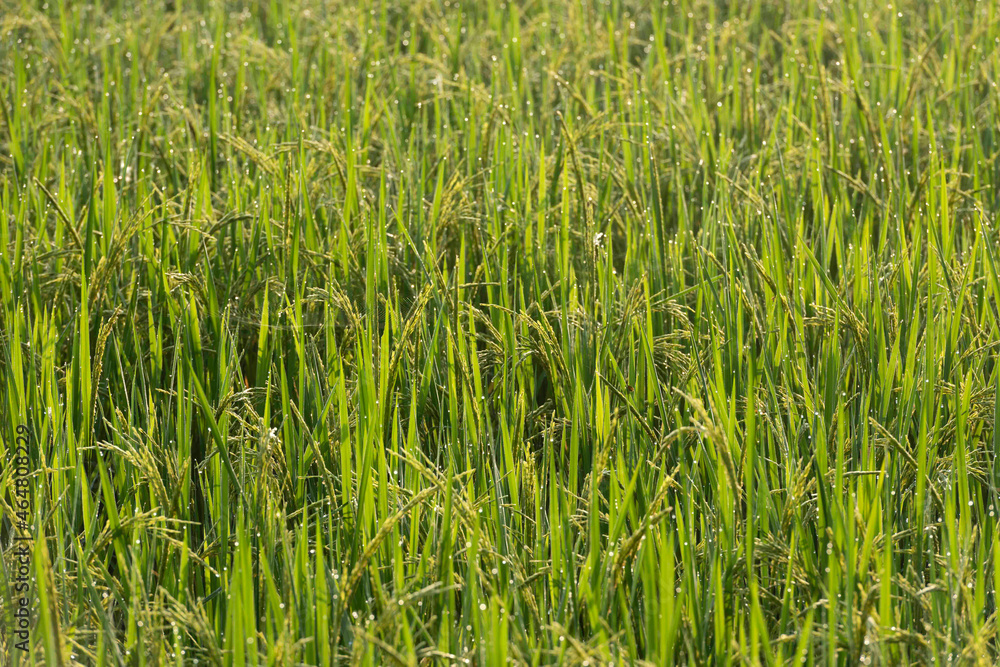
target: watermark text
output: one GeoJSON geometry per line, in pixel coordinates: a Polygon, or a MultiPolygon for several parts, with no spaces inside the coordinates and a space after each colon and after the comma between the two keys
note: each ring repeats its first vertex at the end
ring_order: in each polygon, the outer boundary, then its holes
{"type": "Polygon", "coordinates": [[[19,425],[16,429],[15,445],[12,462],[14,470],[14,511],[15,509],[12,579],[15,648],[24,652],[29,651],[29,634],[31,623],[30,577],[31,569],[31,512],[29,471],[30,431],[27,426],[19,425]]]}

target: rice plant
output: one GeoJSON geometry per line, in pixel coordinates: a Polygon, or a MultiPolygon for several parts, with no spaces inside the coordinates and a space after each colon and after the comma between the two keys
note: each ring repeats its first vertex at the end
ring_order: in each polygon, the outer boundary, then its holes
{"type": "Polygon", "coordinates": [[[0,0],[0,543],[0,652],[8,665],[87,665],[993,665],[999,660],[1000,490],[1000,4],[987,0],[663,0],[266,0],[170,0],[154,3],[0,0]]]}

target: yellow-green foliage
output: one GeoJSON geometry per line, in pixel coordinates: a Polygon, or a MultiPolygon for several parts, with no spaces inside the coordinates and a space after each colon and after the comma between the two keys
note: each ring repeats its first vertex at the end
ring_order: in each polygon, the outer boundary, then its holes
{"type": "Polygon", "coordinates": [[[990,665],[997,659],[1000,318],[1000,5],[990,0],[667,0],[360,0],[87,2],[0,0],[0,448],[2,649],[17,664],[159,665],[444,664],[990,665]],[[12,558],[15,476],[10,464],[18,424],[31,429],[32,640],[29,653],[13,647],[12,558]]]}

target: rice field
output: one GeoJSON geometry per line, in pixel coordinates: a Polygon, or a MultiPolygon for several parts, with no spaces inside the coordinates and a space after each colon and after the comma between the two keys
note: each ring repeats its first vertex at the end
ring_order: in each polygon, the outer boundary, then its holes
{"type": "Polygon", "coordinates": [[[985,0],[663,0],[358,0],[99,2],[0,0],[0,655],[8,665],[816,665],[994,665],[1000,658],[1000,429],[1000,4],[985,0]]]}

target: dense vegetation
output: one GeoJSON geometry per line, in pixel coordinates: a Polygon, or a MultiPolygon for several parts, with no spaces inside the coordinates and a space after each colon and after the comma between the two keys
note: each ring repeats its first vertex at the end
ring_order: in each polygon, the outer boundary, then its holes
{"type": "Polygon", "coordinates": [[[164,664],[505,664],[993,664],[998,654],[1000,431],[1000,238],[1000,5],[970,0],[749,1],[503,0],[95,3],[4,1],[0,8],[0,264],[4,550],[1,646],[19,664],[159,665],[164,664]],[[14,648],[15,440],[19,424],[30,429],[31,652],[14,648]]]}

